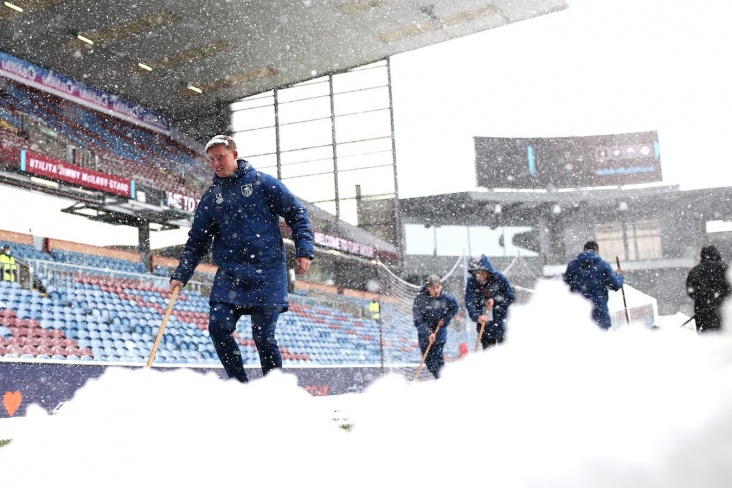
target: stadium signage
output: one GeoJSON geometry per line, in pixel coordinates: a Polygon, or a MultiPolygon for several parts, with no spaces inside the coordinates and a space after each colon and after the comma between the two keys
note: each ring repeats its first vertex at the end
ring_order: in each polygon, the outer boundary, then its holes
{"type": "Polygon", "coordinates": [[[132,196],[132,181],[124,178],[113,176],[52,159],[48,157],[23,150],[21,150],[21,171],[40,176],[48,177],[80,186],[127,197],[132,196]]]}
{"type": "Polygon", "coordinates": [[[165,205],[171,208],[184,211],[194,213],[201,199],[198,199],[177,193],[171,192],[166,191],[166,200],[165,205]]]}
{"type": "Polygon", "coordinates": [[[168,118],[115,95],[109,94],[46,69],[32,64],[0,51],[0,76],[4,76],[37,89],[45,91],[84,106],[155,131],[169,134],[171,129],[168,118]]]}
{"type": "Polygon", "coordinates": [[[656,131],[590,136],[539,138],[518,138],[474,137],[476,174],[479,186],[490,188],[540,189],[562,188],[593,187],[646,183],[662,181],[659,139],[656,131]]]}
{"type": "Polygon", "coordinates": [[[375,251],[374,247],[362,244],[338,237],[318,232],[314,232],[314,240],[315,244],[349,253],[371,258],[374,257],[375,251]]]}

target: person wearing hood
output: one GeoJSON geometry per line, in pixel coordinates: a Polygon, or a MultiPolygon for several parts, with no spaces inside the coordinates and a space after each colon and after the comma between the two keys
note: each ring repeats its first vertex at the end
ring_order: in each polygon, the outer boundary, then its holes
{"type": "Polygon", "coordinates": [[[218,267],[210,297],[209,333],[219,358],[229,378],[234,378],[242,382],[248,381],[238,344],[233,335],[238,321],[242,315],[251,315],[253,338],[258,351],[263,374],[282,366],[282,358],[274,335],[279,314],[288,310],[286,254],[280,227],[280,215],[292,230],[292,239],[295,245],[297,274],[308,272],[313,256],[313,231],[306,209],[280,181],[271,176],[257,171],[245,160],[239,159],[235,142],[230,136],[217,135],[206,144],[205,151],[215,175],[212,184],[203,195],[196,211],[190,232],[178,265],[170,280],[171,290],[180,289],[186,284],[205,255],[212,249],[214,260],[218,267]]]}
{"type": "Polygon", "coordinates": [[[471,276],[467,279],[465,295],[466,307],[470,319],[476,322],[476,329],[479,335],[482,328],[484,334],[479,339],[484,349],[503,342],[505,334],[505,322],[509,307],[515,300],[515,293],[507,278],[501,273],[495,270],[489,260],[484,254],[471,260],[467,268],[471,276]]]}
{"type": "Polygon", "coordinates": [[[599,254],[599,245],[594,241],[588,241],[584,246],[582,252],[569,262],[563,277],[564,282],[569,285],[570,291],[580,293],[593,303],[592,318],[601,328],[608,330],[611,326],[611,320],[608,307],[608,289],[616,291],[622,287],[624,280],[622,268],[615,272],[609,263],[603,260],[599,254]]]}
{"type": "Polygon", "coordinates": [[[701,255],[701,262],[692,268],[687,277],[686,285],[688,295],[694,300],[694,308],[696,328],[699,333],[711,331],[717,331],[721,329],[721,307],[725,299],[729,296],[731,291],[730,284],[727,278],[727,265],[722,260],[721,255],[716,247],[710,245],[702,248],[701,255]]]}
{"type": "Polygon", "coordinates": [[[447,339],[447,327],[458,311],[458,302],[453,296],[443,291],[443,287],[439,276],[433,274],[428,276],[426,283],[422,286],[413,303],[413,312],[414,324],[418,332],[418,341],[423,357],[429,346],[429,351],[425,360],[425,365],[435,378],[439,378],[440,372],[445,363],[443,350],[447,339]]]}

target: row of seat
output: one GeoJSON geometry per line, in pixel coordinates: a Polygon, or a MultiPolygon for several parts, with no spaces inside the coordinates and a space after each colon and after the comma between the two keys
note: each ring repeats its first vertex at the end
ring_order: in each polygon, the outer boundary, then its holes
{"type": "MultiPolygon", "coordinates": [[[[54,330],[54,338],[63,333],[63,340],[74,341],[80,347],[90,349],[96,359],[108,357],[117,349],[119,358],[129,357],[131,343],[142,357],[150,350],[164,312],[160,306],[169,290],[132,281],[121,283],[101,278],[95,279],[93,285],[88,278],[76,282],[74,287],[59,290],[59,295],[71,300],[76,309],[45,297],[40,302],[41,314],[48,318],[37,321],[22,315],[30,310],[20,308],[18,317],[0,316],[7,325],[32,329],[54,330]],[[77,306],[88,302],[73,302],[74,297],[106,305],[100,310],[97,306],[91,310],[77,306]],[[121,299],[122,295],[140,297],[137,301],[121,299]]],[[[291,313],[282,314],[278,328],[278,339],[285,361],[302,361],[314,364],[378,364],[381,359],[380,332],[383,336],[384,357],[389,361],[398,362],[420,361],[420,354],[411,322],[407,317],[386,325],[381,332],[376,322],[352,316],[339,310],[320,305],[292,296],[291,313]]],[[[199,359],[206,359],[214,353],[207,334],[208,306],[206,298],[196,293],[188,291],[181,295],[181,304],[188,305],[189,310],[173,310],[161,348],[170,352],[184,351],[199,355],[199,359]]],[[[242,350],[256,355],[249,318],[245,316],[238,325],[237,334],[242,350]]],[[[175,361],[182,359],[174,354],[168,360],[175,361]]],[[[0,288],[0,302],[4,297],[4,291],[0,288]]]]}
{"type": "Polygon", "coordinates": [[[110,257],[66,251],[52,250],[51,254],[56,262],[106,269],[107,268],[134,273],[147,273],[144,265],[140,262],[133,262],[122,259],[110,258],[110,257]]]}
{"type": "MultiPolygon", "coordinates": [[[[69,264],[96,268],[98,273],[102,270],[109,270],[113,272],[143,274],[147,272],[142,262],[134,262],[121,259],[75,252],[53,250],[49,253],[37,250],[33,245],[4,240],[0,240],[0,247],[9,246],[17,260],[23,261],[30,260],[49,263],[51,269],[53,263],[69,264]]],[[[35,301],[35,296],[31,296],[31,291],[25,290],[20,287],[12,287],[12,282],[0,281],[0,288],[11,287],[11,292],[9,299],[17,298],[25,302],[30,298],[35,301]]],[[[46,289],[52,288],[48,284],[59,282],[52,269],[48,275],[41,270],[35,273],[46,289]]],[[[166,281],[171,272],[171,268],[156,266],[151,276],[157,276],[166,281]]],[[[67,286],[74,286],[73,277],[68,277],[65,284],[61,279],[61,284],[67,286]]]]}
{"type": "MultiPolygon", "coordinates": [[[[31,115],[35,124],[42,124],[53,131],[46,132],[59,143],[91,150],[101,156],[102,163],[111,158],[115,164],[103,165],[99,170],[120,176],[130,177],[155,187],[179,193],[200,193],[201,182],[209,179],[210,171],[204,160],[184,145],[165,135],[147,130],[130,123],[85,108],[71,102],[42,93],[35,89],[3,78],[4,97],[0,97],[0,118],[18,131],[24,128],[22,114],[31,115]]],[[[44,151],[45,141],[32,141],[36,151],[44,151]]]]}

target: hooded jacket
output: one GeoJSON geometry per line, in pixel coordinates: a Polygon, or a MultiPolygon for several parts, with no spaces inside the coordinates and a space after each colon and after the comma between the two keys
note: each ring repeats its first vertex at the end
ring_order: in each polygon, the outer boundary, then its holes
{"type": "Polygon", "coordinates": [[[288,310],[285,250],[278,217],[282,216],[291,229],[297,256],[313,258],[313,233],[306,209],[280,181],[269,175],[255,171],[248,162],[238,159],[238,169],[232,176],[224,178],[214,176],[212,184],[204,194],[197,208],[191,230],[178,266],[170,279],[187,283],[196,267],[213,246],[213,260],[219,267],[210,296],[210,303],[221,302],[243,307],[273,307],[283,311],[288,310]]]}
{"type": "Polygon", "coordinates": [[[614,271],[609,263],[605,262],[597,253],[591,250],[585,250],[569,263],[564,274],[564,282],[568,284],[572,292],[579,292],[586,298],[592,301],[594,307],[592,317],[603,329],[610,329],[611,321],[608,308],[608,288],[615,291],[622,287],[624,280],[623,275],[614,271]]]}
{"type": "Polygon", "coordinates": [[[730,285],[726,277],[727,267],[722,260],[721,255],[715,246],[707,246],[702,249],[701,256],[701,262],[689,272],[686,283],[688,295],[694,300],[695,312],[700,314],[717,309],[730,294],[730,285]]]}
{"type": "Polygon", "coordinates": [[[425,284],[420,290],[415,299],[413,305],[413,312],[414,324],[418,331],[418,336],[420,340],[427,340],[428,336],[437,328],[438,323],[441,319],[445,321],[437,334],[435,343],[445,343],[447,339],[447,327],[452,319],[457,314],[459,306],[457,300],[451,295],[443,291],[438,298],[434,298],[430,295],[425,284]]]}
{"type": "Polygon", "coordinates": [[[487,257],[482,255],[478,263],[478,268],[488,271],[490,275],[487,281],[481,284],[473,274],[467,279],[465,296],[466,308],[470,319],[476,322],[481,315],[488,299],[493,298],[494,302],[493,313],[493,319],[486,324],[485,333],[492,338],[501,338],[505,333],[505,324],[508,308],[515,300],[515,293],[508,280],[503,274],[495,270],[487,257]]]}

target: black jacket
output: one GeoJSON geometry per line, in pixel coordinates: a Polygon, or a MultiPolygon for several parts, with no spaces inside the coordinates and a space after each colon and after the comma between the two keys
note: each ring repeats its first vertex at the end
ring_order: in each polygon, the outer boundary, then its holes
{"type": "Polygon", "coordinates": [[[687,293],[694,301],[695,314],[717,309],[730,294],[731,288],[726,276],[727,266],[722,260],[719,252],[715,246],[707,246],[702,249],[701,256],[701,263],[691,269],[687,278],[687,293]]]}

